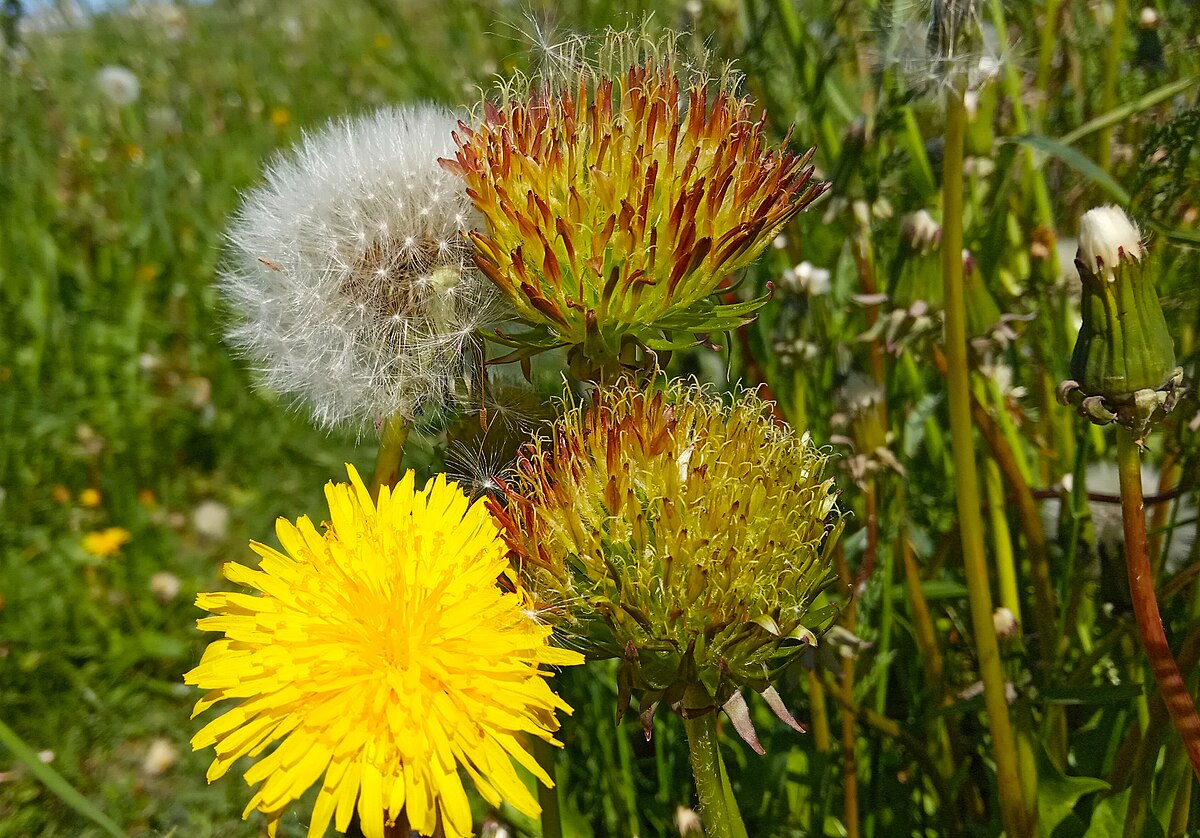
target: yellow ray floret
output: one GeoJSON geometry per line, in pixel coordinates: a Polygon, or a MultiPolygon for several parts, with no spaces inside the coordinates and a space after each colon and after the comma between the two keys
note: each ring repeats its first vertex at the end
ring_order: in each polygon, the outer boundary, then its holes
{"type": "Polygon", "coordinates": [[[323,835],[331,822],[344,833],[356,808],[366,838],[383,838],[384,828],[403,812],[412,828],[427,836],[440,825],[449,838],[472,834],[472,820],[459,768],[473,779],[480,794],[496,806],[503,800],[531,817],[540,809],[515,770],[514,760],[549,785],[550,780],[525,750],[525,733],[557,744],[555,710],[571,710],[548,686],[544,667],[583,662],[578,654],[550,646],[550,630],[531,617],[525,594],[502,591],[496,580],[508,570],[505,547],[492,515],[441,475],[417,491],[411,471],[394,490],[382,489],[376,506],[354,468],[349,466],[350,484],[326,485],[331,521],[321,533],[308,518],[276,523],[282,552],[254,542],[250,547],[262,558],[258,570],[229,562],[223,571],[230,580],[260,593],[201,593],[196,604],[214,615],[198,621],[202,629],[223,632],[184,680],[210,692],[196,704],[195,715],[226,699],[236,702],[194,735],[193,748],[213,747],[216,754],[207,779],[216,780],[244,755],[257,758],[244,777],[256,789],[246,809],[267,813],[272,835],[286,807],[316,783],[320,788],[310,821],[309,838],[323,835]]]}

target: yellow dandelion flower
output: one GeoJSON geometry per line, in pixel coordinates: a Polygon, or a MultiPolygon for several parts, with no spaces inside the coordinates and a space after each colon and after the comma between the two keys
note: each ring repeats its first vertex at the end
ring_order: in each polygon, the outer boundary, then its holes
{"type": "Polygon", "coordinates": [[[218,779],[242,756],[260,757],[244,777],[257,788],[246,809],[266,812],[272,836],[285,808],[315,783],[320,784],[307,835],[322,836],[331,820],[344,833],[356,808],[366,838],[378,838],[403,812],[412,828],[427,836],[440,827],[448,838],[471,835],[472,819],[458,768],[465,770],[484,799],[496,806],[505,801],[532,818],[540,807],[519,778],[514,761],[549,786],[553,782],[526,750],[522,733],[555,743],[556,710],[571,710],[548,686],[543,666],[581,663],[581,655],[549,646],[550,629],[531,618],[525,593],[502,591],[497,578],[509,573],[505,546],[494,518],[441,475],[417,491],[410,471],[394,490],[382,489],[376,506],[356,471],[349,466],[350,484],[326,485],[331,520],[321,534],[307,517],[276,522],[283,553],[256,542],[250,546],[262,559],[259,570],[228,562],[222,570],[226,578],[262,593],[201,593],[196,604],[216,615],[199,620],[201,629],[224,632],[184,680],[210,691],[194,708],[197,715],[225,698],[239,702],[194,735],[193,748],[216,748],[208,779],[218,779]]]}
{"type": "Polygon", "coordinates": [[[290,112],[286,107],[278,106],[273,108],[270,115],[270,119],[273,125],[277,127],[283,127],[289,124],[291,120],[291,116],[290,112]]]}
{"type": "Polygon", "coordinates": [[[101,502],[101,495],[99,491],[90,487],[80,492],[79,497],[79,502],[81,506],[89,508],[94,508],[99,506],[101,502]]]}
{"type": "Polygon", "coordinates": [[[84,550],[88,553],[99,558],[108,558],[118,553],[123,545],[130,541],[131,535],[128,530],[120,527],[112,527],[91,532],[84,536],[81,543],[84,550]]]}

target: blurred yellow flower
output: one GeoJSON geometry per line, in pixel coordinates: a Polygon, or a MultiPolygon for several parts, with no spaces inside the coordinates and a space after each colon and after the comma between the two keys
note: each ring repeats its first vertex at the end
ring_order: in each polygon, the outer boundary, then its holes
{"type": "Polygon", "coordinates": [[[272,124],[278,127],[283,127],[290,123],[291,119],[290,111],[286,108],[278,106],[272,109],[270,117],[272,124]]]}
{"type": "Polygon", "coordinates": [[[159,276],[160,270],[158,265],[151,263],[144,263],[139,265],[135,272],[135,280],[141,283],[146,283],[154,281],[159,276]]]}
{"type": "Polygon", "coordinates": [[[57,484],[52,487],[50,492],[51,498],[55,503],[62,504],[70,503],[71,494],[68,488],[61,484],[57,484]]]}
{"type": "Polygon", "coordinates": [[[118,553],[123,545],[130,541],[131,535],[126,529],[119,527],[112,527],[91,532],[84,536],[81,543],[84,550],[88,553],[99,558],[108,558],[118,553]]]}
{"type": "Polygon", "coordinates": [[[98,507],[101,502],[101,495],[98,490],[89,487],[81,492],[79,496],[79,502],[83,507],[92,508],[98,507]]]}
{"type": "Polygon", "coordinates": [[[440,828],[448,838],[471,835],[472,819],[459,768],[471,777],[483,798],[497,807],[503,800],[531,817],[540,809],[512,766],[514,760],[550,786],[553,782],[531,757],[522,738],[526,733],[554,743],[555,711],[571,709],[549,688],[543,666],[581,663],[581,655],[549,646],[551,630],[531,615],[526,594],[502,591],[496,580],[511,574],[498,527],[481,502],[474,503],[442,475],[417,491],[410,471],[393,491],[383,488],[376,506],[356,471],[349,466],[351,484],[326,485],[331,521],[321,534],[307,517],[276,522],[283,553],[253,541],[251,547],[262,559],[259,570],[227,562],[222,571],[228,579],[262,593],[200,593],[196,604],[216,615],[199,620],[201,629],[224,632],[184,680],[211,692],[196,704],[196,715],[227,698],[238,703],[194,735],[192,746],[217,751],[207,779],[220,778],[241,756],[259,756],[244,778],[257,788],[245,811],[263,810],[273,836],[285,808],[318,781],[320,785],[307,835],[323,836],[331,820],[344,833],[356,808],[365,837],[380,838],[402,813],[413,829],[426,836],[440,828]]]}

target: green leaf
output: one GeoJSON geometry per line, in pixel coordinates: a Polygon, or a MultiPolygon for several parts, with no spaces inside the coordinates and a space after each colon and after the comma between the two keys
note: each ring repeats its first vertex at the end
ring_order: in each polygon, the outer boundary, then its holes
{"type": "MultiPolygon", "coordinates": [[[[1083,838],[1124,838],[1124,825],[1129,799],[1132,789],[1127,789],[1115,795],[1103,798],[1096,807],[1083,838]]],[[[1164,834],[1161,826],[1154,817],[1149,817],[1141,838],[1163,838],[1164,834]]]]}
{"type": "Polygon", "coordinates": [[[1059,142],[1065,145],[1070,145],[1089,134],[1120,122],[1130,116],[1157,104],[1200,83],[1200,77],[1189,77],[1171,83],[1156,89],[1129,103],[1096,117],[1060,138],[1059,142]]]}
{"type": "Polygon", "coordinates": [[[1079,799],[1088,794],[1110,788],[1105,781],[1092,777],[1074,777],[1064,775],[1047,756],[1044,747],[1039,745],[1037,749],[1038,775],[1037,795],[1039,816],[1038,823],[1039,835],[1049,838],[1057,826],[1073,814],[1073,810],[1079,799]]]}
{"type": "Polygon", "coordinates": [[[1049,703],[1065,705],[1091,705],[1124,704],[1144,694],[1143,686],[1135,684],[1126,684],[1122,685],[1103,685],[1074,688],[1070,687],[1045,687],[1040,692],[1042,699],[1049,703]]]}
{"type": "Polygon", "coordinates": [[[1105,190],[1119,203],[1127,206],[1131,201],[1131,195],[1093,161],[1081,152],[1058,141],[1042,135],[1026,134],[1012,137],[1002,138],[1001,143],[1018,143],[1058,159],[1105,190]]]}

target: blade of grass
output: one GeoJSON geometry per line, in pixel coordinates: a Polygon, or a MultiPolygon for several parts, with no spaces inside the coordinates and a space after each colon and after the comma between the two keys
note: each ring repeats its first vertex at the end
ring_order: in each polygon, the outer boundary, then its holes
{"type": "Polygon", "coordinates": [[[48,764],[41,761],[35,751],[29,746],[9,727],[0,720],[0,743],[25,765],[32,775],[65,804],[115,838],[126,838],[126,833],[99,808],[70,784],[64,777],[48,764]]]}

